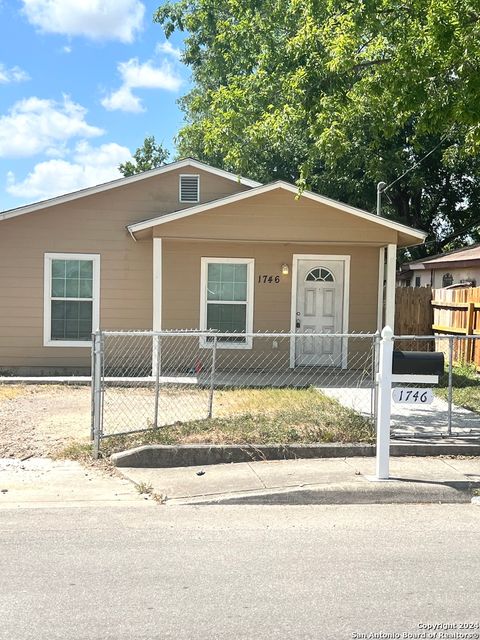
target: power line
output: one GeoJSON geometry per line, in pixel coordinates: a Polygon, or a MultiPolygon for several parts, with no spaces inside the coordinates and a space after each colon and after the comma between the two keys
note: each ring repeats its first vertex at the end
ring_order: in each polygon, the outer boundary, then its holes
{"type": "Polygon", "coordinates": [[[405,176],[416,168],[428,157],[436,151],[449,135],[453,127],[441,138],[438,144],[419,160],[411,167],[405,171],[402,175],[385,187],[384,187],[382,191],[383,193],[399,181],[405,176]]]}
{"type": "Polygon", "coordinates": [[[444,243],[448,241],[459,237],[460,236],[464,235],[475,228],[480,227],[480,217],[478,219],[454,234],[447,236],[441,240],[433,239],[423,243],[424,244],[420,246],[425,246],[429,245],[434,244],[444,243]]]}

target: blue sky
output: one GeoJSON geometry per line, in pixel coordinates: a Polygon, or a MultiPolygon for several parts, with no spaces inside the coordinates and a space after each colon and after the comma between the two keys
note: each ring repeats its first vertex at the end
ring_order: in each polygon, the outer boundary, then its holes
{"type": "Polygon", "coordinates": [[[160,25],[152,23],[152,16],[161,1],[121,0],[0,0],[0,211],[119,177],[118,164],[129,158],[148,134],[173,150],[173,138],[184,120],[176,102],[189,88],[189,70],[178,61],[183,41],[175,34],[167,43],[160,25]]]}

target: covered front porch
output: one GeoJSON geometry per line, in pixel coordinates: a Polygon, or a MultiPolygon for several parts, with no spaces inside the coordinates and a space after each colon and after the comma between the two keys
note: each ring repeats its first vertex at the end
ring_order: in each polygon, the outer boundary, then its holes
{"type": "Polygon", "coordinates": [[[300,197],[294,185],[277,182],[130,226],[129,231],[138,242],[152,243],[153,293],[152,326],[155,331],[212,331],[235,336],[199,338],[200,361],[206,360],[215,340],[221,368],[238,367],[240,360],[246,369],[257,369],[257,362],[283,359],[287,368],[322,367],[354,368],[357,351],[346,338],[333,339],[334,335],[374,333],[386,324],[394,325],[396,256],[397,248],[421,242],[426,234],[305,190],[300,197]],[[303,335],[303,339],[273,340],[257,340],[258,332],[278,332],[303,335]]]}

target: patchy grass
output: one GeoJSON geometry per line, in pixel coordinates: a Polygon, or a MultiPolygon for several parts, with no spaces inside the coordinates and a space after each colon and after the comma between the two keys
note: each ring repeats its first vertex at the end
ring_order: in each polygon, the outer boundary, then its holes
{"type": "Polygon", "coordinates": [[[9,400],[14,399],[20,396],[25,394],[27,391],[27,385],[16,385],[6,384],[4,385],[0,385],[0,402],[4,400],[9,400]]]}
{"type": "Polygon", "coordinates": [[[215,405],[216,417],[180,423],[137,434],[107,438],[102,443],[102,453],[106,455],[129,448],[146,444],[273,444],[351,442],[374,442],[374,431],[370,420],[314,389],[265,389],[220,391],[216,394],[215,405]]]}
{"type": "Polygon", "coordinates": [[[142,482],[135,485],[135,486],[137,490],[141,495],[143,494],[148,495],[153,493],[153,486],[149,483],[142,482]]]}
{"type": "Polygon", "coordinates": [[[56,451],[52,456],[55,459],[63,459],[76,460],[82,462],[92,461],[92,444],[83,442],[74,441],[56,451]]]}
{"type": "MultiPolygon", "coordinates": [[[[463,364],[454,366],[452,377],[453,387],[453,403],[472,411],[480,413],[480,377],[473,365],[463,364]]],[[[439,386],[436,390],[436,394],[443,399],[448,399],[448,373],[445,373],[441,378],[439,386]]]]}

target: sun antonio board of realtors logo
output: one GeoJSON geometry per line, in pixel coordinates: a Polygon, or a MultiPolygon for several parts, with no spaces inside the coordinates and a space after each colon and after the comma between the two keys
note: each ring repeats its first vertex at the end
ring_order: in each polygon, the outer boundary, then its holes
{"type": "Polygon", "coordinates": [[[425,631],[415,633],[409,632],[381,632],[375,632],[361,633],[355,632],[350,636],[355,640],[394,640],[413,639],[417,640],[426,639],[432,637],[425,631]]]}
{"type": "MultiPolygon", "coordinates": [[[[353,640],[399,640],[403,637],[401,633],[395,632],[378,632],[360,633],[354,632],[351,636],[353,640]]],[[[417,638],[426,638],[426,636],[418,635],[417,638]]]]}
{"type": "Polygon", "coordinates": [[[480,640],[480,635],[479,631],[462,631],[452,630],[452,627],[444,625],[443,628],[432,630],[416,632],[374,632],[364,633],[354,632],[350,635],[353,640],[420,640],[424,639],[439,640],[480,640]]]}

